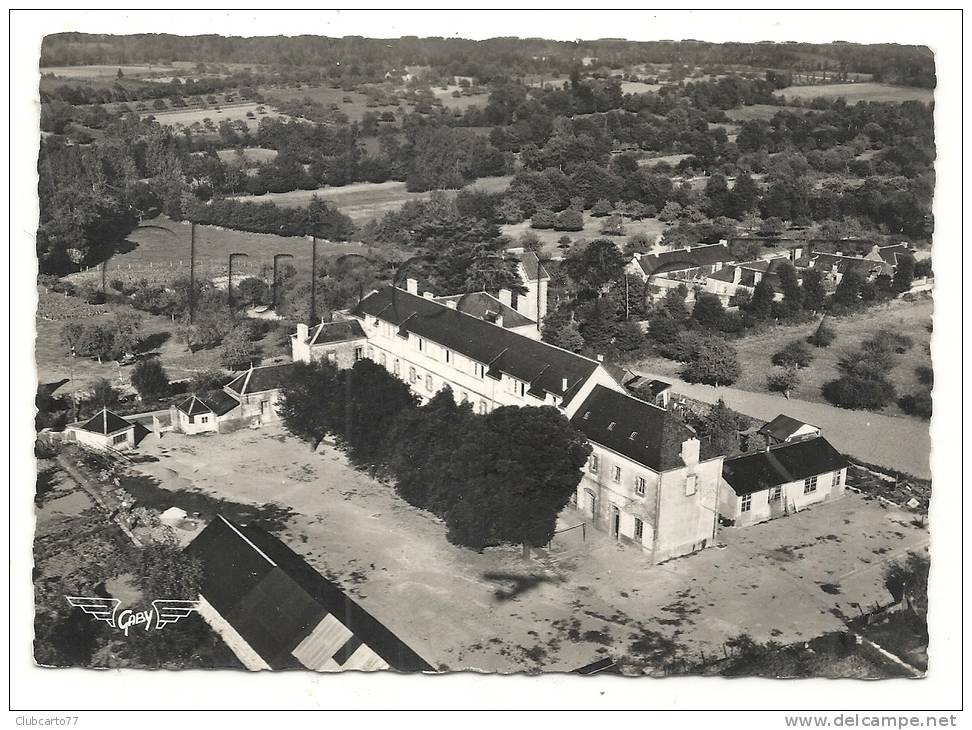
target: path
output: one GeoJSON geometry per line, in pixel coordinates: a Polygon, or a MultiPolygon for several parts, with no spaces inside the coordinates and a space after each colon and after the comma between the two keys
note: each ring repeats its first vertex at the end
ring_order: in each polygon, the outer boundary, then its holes
{"type": "Polygon", "coordinates": [[[678,379],[637,370],[639,374],[672,382],[674,391],[694,399],[713,404],[721,397],[730,408],[749,416],[768,421],[782,413],[820,427],[826,436],[838,450],[866,462],[899,470],[921,478],[931,479],[929,460],[931,445],[928,422],[906,417],[894,417],[863,411],[841,409],[825,404],[784,398],[777,395],[752,392],[729,387],[717,387],[688,383],[678,379]]]}

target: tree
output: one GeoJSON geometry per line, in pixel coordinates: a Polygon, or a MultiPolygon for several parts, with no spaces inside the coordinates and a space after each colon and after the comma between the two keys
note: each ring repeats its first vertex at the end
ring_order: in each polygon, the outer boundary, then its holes
{"type": "Polygon", "coordinates": [[[220,364],[230,370],[240,370],[245,369],[253,365],[255,361],[259,362],[259,346],[251,340],[244,328],[236,327],[224,338],[220,353],[220,364]]]}
{"type": "Polygon", "coordinates": [[[703,327],[713,329],[718,329],[722,324],[725,314],[725,310],[719,297],[712,293],[701,292],[697,296],[695,305],[692,312],[692,318],[703,327]]]}
{"type": "Polygon", "coordinates": [[[896,602],[903,602],[906,608],[917,616],[924,618],[927,614],[927,587],[930,564],[929,555],[922,553],[909,552],[904,561],[893,563],[886,568],[884,576],[884,585],[896,602]]]}
{"type": "Polygon", "coordinates": [[[765,276],[755,286],[752,297],[747,306],[747,311],[755,320],[766,320],[772,316],[772,311],[775,294],[773,286],[765,276]]]}
{"type": "Polygon", "coordinates": [[[716,385],[730,385],[738,379],[740,373],[740,369],[735,348],[724,340],[712,337],[698,339],[689,356],[688,362],[680,375],[689,382],[716,385]]]}
{"type": "Polygon", "coordinates": [[[895,389],[892,383],[883,375],[876,373],[863,374],[855,373],[849,373],[826,383],[822,388],[822,393],[830,402],[839,407],[853,409],[880,410],[893,400],[895,396],[895,389]]]}
{"type": "Polygon", "coordinates": [[[98,409],[105,408],[112,408],[119,402],[120,394],[118,390],[106,379],[100,379],[92,385],[91,393],[87,401],[98,409]]]}
{"type": "Polygon", "coordinates": [[[156,400],[165,395],[169,387],[169,378],[160,361],[156,357],[147,360],[143,360],[136,364],[131,377],[132,384],[142,400],[147,401],[156,400]]]}
{"type": "Polygon", "coordinates": [[[316,449],[327,434],[335,432],[344,423],[344,404],[345,390],[336,366],[326,361],[319,361],[312,364],[296,362],[290,370],[287,381],[282,388],[278,410],[282,423],[293,436],[310,443],[312,450],[316,449]]]}
{"type": "Polygon", "coordinates": [[[626,264],[621,253],[613,242],[605,239],[596,239],[581,251],[572,251],[563,262],[562,266],[569,277],[580,289],[590,294],[599,293],[604,286],[621,278],[626,264]]]}
{"type": "Polygon", "coordinates": [[[560,231],[579,231],[583,229],[583,216],[582,212],[569,208],[557,214],[554,229],[560,231]]]}
{"type": "Polygon", "coordinates": [[[849,269],[842,277],[836,288],[833,297],[833,302],[840,305],[849,306],[859,303],[861,290],[866,280],[863,274],[856,269],[849,269]]]}
{"type": "Polygon", "coordinates": [[[585,341],[575,320],[571,319],[558,328],[548,330],[548,326],[545,322],[543,339],[545,341],[572,352],[578,353],[582,351],[585,345],[585,341]]]}
{"type": "Polygon", "coordinates": [[[342,372],[345,392],[343,420],[338,431],[343,441],[349,448],[349,454],[353,462],[359,465],[373,467],[383,461],[385,441],[399,413],[415,406],[415,398],[408,385],[388,372],[384,367],[367,359],[357,361],[352,369],[342,372]]]}
{"type": "Polygon", "coordinates": [[[469,466],[466,478],[456,485],[462,492],[462,500],[446,518],[450,541],[480,549],[488,544],[501,543],[521,544],[525,558],[530,548],[545,545],[553,538],[557,518],[576,489],[591,448],[585,437],[572,427],[566,417],[553,407],[524,407],[509,406],[496,409],[483,418],[483,432],[473,431],[467,443],[480,454],[469,466]]]}
{"type": "Polygon", "coordinates": [[[803,293],[798,278],[795,267],[788,261],[782,261],[776,266],[775,271],[784,303],[790,309],[794,311],[799,311],[803,306],[803,293]]]}
{"type": "Polygon", "coordinates": [[[531,218],[531,227],[537,229],[550,229],[555,227],[557,220],[557,215],[551,210],[544,208],[538,208],[531,218]]]}
{"type": "Polygon", "coordinates": [[[591,215],[595,217],[604,217],[612,214],[614,207],[610,201],[602,198],[602,199],[597,200],[591,209],[591,215]]]}
{"type": "Polygon", "coordinates": [[[798,369],[793,366],[785,366],[787,367],[778,368],[767,377],[767,387],[772,391],[782,393],[785,397],[789,398],[790,392],[794,390],[799,386],[800,380],[800,375],[798,369]]]}
{"type": "Polygon", "coordinates": [[[772,356],[772,363],[777,366],[800,368],[809,366],[813,359],[813,354],[808,347],[803,341],[798,340],[790,342],[772,356]]]}
{"type": "Polygon", "coordinates": [[[247,277],[241,281],[234,287],[234,299],[241,306],[245,308],[269,304],[270,300],[269,293],[269,287],[267,283],[261,279],[254,277],[247,277]]]}
{"type": "Polygon", "coordinates": [[[220,389],[229,380],[222,370],[208,370],[196,373],[191,377],[188,388],[190,392],[199,395],[213,390],[220,389]]]}
{"type": "Polygon", "coordinates": [[[826,298],[826,291],[824,287],[822,275],[818,269],[810,268],[804,271],[801,287],[803,296],[803,305],[805,309],[816,312],[822,311],[824,307],[826,298]]]}
{"type": "Polygon", "coordinates": [[[97,357],[99,364],[106,358],[110,357],[114,350],[115,335],[111,326],[104,324],[93,324],[84,326],[76,348],[78,353],[84,356],[97,357]]]}
{"type": "Polygon", "coordinates": [[[893,280],[893,286],[894,290],[900,293],[910,291],[915,275],[915,259],[909,255],[897,256],[897,264],[894,271],[893,280]]]}

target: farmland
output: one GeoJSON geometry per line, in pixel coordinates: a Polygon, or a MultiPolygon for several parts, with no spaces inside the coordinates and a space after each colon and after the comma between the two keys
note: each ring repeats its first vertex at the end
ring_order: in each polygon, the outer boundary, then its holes
{"type": "Polygon", "coordinates": [[[40,69],[40,74],[50,74],[63,79],[87,79],[102,80],[116,77],[119,69],[125,77],[149,77],[162,74],[171,76],[175,73],[184,72],[196,65],[191,62],[174,62],[170,64],[124,65],[91,65],[44,67],[40,69]]]}
{"type": "Polygon", "coordinates": [[[531,229],[529,220],[516,224],[508,224],[501,226],[502,233],[515,239],[527,232],[531,232],[537,236],[542,244],[544,254],[551,257],[559,257],[564,254],[558,247],[558,239],[566,235],[573,241],[584,239],[588,241],[599,238],[609,238],[615,241],[619,246],[623,246],[628,237],[642,232],[654,241],[661,237],[668,225],[654,218],[648,218],[636,221],[624,221],[625,235],[610,237],[602,235],[600,231],[605,219],[591,216],[585,213],[583,230],[570,232],[557,231],[550,229],[543,230],[531,229]]]}
{"type": "Polygon", "coordinates": [[[901,102],[914,100],[930,104],[934,99],[934,91],[930,89],[898,86],[868,82],[848,84],[834,84],[787,87],[777,92],[777,96],[792,99],[808,100],[820,97],[830,99],[842,97],[851,104],[863,101],[872,102],[901,102]]]}
{"type": "MultiPolygon", "coordinates": [[[[252,147],[242,149],[242,157],[245,165],[251,165],[273,161],[277,156],[277,150],[252,147]]],[[[222,162],[230,162],[240,159],[236,149],[222,149],[217,151],[217,155],[222,162]]]]}
{"type": "Polygon", "coordinates": [[[489,98],[489,93],[462,95],[458,97],[453,96],[454,91],[461,91],[460,87],[456,85],[450,85],[445,88],[436,87],[431,90],[444,107],[453,110],[463,111],[472,106],[477,106],[482,109],[487,105],[489,98]]]}
{"type": "MultiPolygon", "coordinates": [[[[189,226],[160,217],[135,230],[127,239],[126,248],[112,257],[107,264],[107,279],[165,281],[188,274],[189,226]]],[[[273,255],[282,253],[294,255],[293,264],[298,267],[305,266],[310,262],[310,242],[304,238],[252,233],[209,226],[198,226],[196,234],[196,274],[202,277],[225,276],[229,253],[245,253],[249,257],[234,263],[234,272],[258,274],[263,266],[272,266],[273,255]]],[[[324,241],[318,243],[318,255],[322,257],[350,253],[366,253],[366,247],[353,243],[333,243],[324,241]]],[[[83,279],[100,276],[95,268],[88,273],[74,274],[72,280],[83,279]]]]}
{"type": "Polygon", "coordinates": [[[207,118],[215,124],[224,121],[243,121],[249,124],[257,124],[261,118],[285,118],[287,117],[262,104],[250,102],[224,105],[218,107],[198,109],[199,108],[173,109],[143,113],[144,117],[153,117],[159,123],[165,126],[182,126],[189,127],[196,123],[203,124],[207,118]]]}
{"type": "Polygon", "coordinates": [[[769,120],[779,112],[784,111],[803,114],[806,110],[800,107],[786,106],[780,106],[765,104],[755,104],[748,106],[744,106],[732,109],[726,111],[726,115],[734,122],[740,122],[758,119],[769,120]]]}
{"type": "MultiPolygon", "coordinates": [[[[307,205],[315,195],[334,204],[355,223],[359,225],[390,211],[397,210],[408,201],[427,199],[431,192],[407,192],[405,182],[390,181],[382,183],[357,183],[340,187],[328,187],[307,191],[293,191],[285,193],[271,193],[259,196],[250,196],[237,198],[251,202],[270,202],[283,207],[297,207],[307,205]]],[[[479,179],[467,187],[494,192],[503,190],[509,185],[510,177],[492,177],[479,179]]]]}
{"type": "MultiPolygon", "coordinates": [[[[259,91],[269,103],[298,102],[306,99],[326,107],[333,106],[348,117],[349,121],[360,121],[366,112],[398,111],[398,103],[381,106],[369,100],[366,95],[357,91],[348,91],[324,85],[304,85],[263,87],[259,91]]],[[[407,109],[411,110],[411,105],[406,105],[407,109]]]]}

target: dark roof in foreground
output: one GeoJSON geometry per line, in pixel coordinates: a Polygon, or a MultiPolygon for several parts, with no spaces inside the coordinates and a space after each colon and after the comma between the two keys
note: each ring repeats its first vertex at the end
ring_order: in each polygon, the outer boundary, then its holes
{"type": "Polygon", "coordinates": [[[535,325],[536,323],[510,306],[504,304],[497,298],[486,292],[473,292],[464,294],[441,297],[436,298],[437,302],[443,303],[454,301],[459,311],[474,317],[487,320],[496,324],[495,319],[496,315],[502,315],[503,319],[502,326],[506,328],[512,328],[529,325],[535,325]]]}
{"type": "Polygon", "coordinates": [[[398,326],[400,334],[413,333],[488,366],[488,375],[497,379],[503,373],[530,384],[529,392],[542,400],[547,392],[563,397],[563,403],[598,367],[598,362],[507,330],[438,303],[391,286],[387,286],[366,296],[351,313],[357,317],[374,316],[398,326]]]}
{"type": "Polygon", "coordinates": [[[133,427],[132,423],[105,408],[87,421],[79,425],[80,428],[86,431],[103,435],[107,435],[133,427]]]}
{"type": "Polygon", "coordinates": [[[292,653],[329,615],[341,623],[359,643],[363,643],[395,670],[407,672],[435,671],[430,665],[387,628],[350,598],[335,584],[326,579],[297,554],[279,540],[255,525],[240,526],[218,515],[186,548],[187,553],[199,558],[203,567],[200,592],[219,613],[273,669],[304,667],[292,653]]]}
{"type": "Polygon", "coordinates": [[[244,395],[281,388],[286,384],[290,372],[295,363],[283,363],[283,364],[255,367],[240,374],[224,387],[240,395],[244,395]]]}
{"type": "Polygon", "coordinates": [[[365,338],[366,334],[357,320],[338,320],[320,324],[314,327],[309,337],[309,345],[316,345],[365,338]]]}
{"type": "Polygon", "coordinates": [[[723,477],[737,495],[750,494],[792,482],[802,481],[808,477],[838,470],[848,465],[847,461],[823,436],[812,439],[785,444],[762,451],[725,460],[723,467],[723,477]]]}
{"type": "Polygon", "coordinates": [[[693,432],[664,409],[631,396],[597,385],[580,406],[571,420],[571,424],[583,433],[589,440],[612,450],[657,472],[684,466],[680,456],[682,442],[695,436],[693,432]]]}
{"type": "Polygon", "coordinates": [[[757,431],[758,433],[771,436],[780,440],[784,440],[790,437],[798,430],[805,425],[811,425],[783,414],[780,414],[757,431]]]}
{"type": "Polygon", "coordinates": [[[177,408],[188,415],[193,415],[209,413],[213,413],[218,416],[222,416],[240,405],[239,401],[229,394],[222,390],[215,390],[200,394],[194,394],[177,404],[177,408]]]}

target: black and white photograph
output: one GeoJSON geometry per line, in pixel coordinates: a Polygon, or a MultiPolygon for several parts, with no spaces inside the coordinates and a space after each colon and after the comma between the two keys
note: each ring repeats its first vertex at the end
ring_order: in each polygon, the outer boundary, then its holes
{"type": "MultiPolygon", "coordinates": [[[[247,682],[233,709],[260,708],[260,687],[307,681],[334,699],[344,678],[363,688],[416,686],[432,709],[462,676],[470,706],[483,708],[477,681],[504,707],[503,688],[560,687],[562,710],[580,701],[608,710],[605,687],[645,698],[680,691],[682,708],[838,711],[825,692],[865,701],[876,716],[908,698],[922,727],[953,726],[962,697],[935,687],[961,673],[961,565],[961,48],[943,43],[961,31],[962,11],[820,11],[804,30],[801,11],[687,11],[553,11],[177,11],[102,12],[25,12],[30,37],[11,49],[11,191],[10,326],[26,353],[11,364],[11,451],[22,451],[10,485],[11,587],[28,605],[11,618],[11,655],[29,671],[38,713],[47,684],[81,676],[94,704],[100,683],[178,681],[205,695],[207,680],[247,682]],[[799,687],[825,687],[817,705],[799,687]]],[[[197,700],[172,694],[143,705],[177,709],[197,700]]]]}

